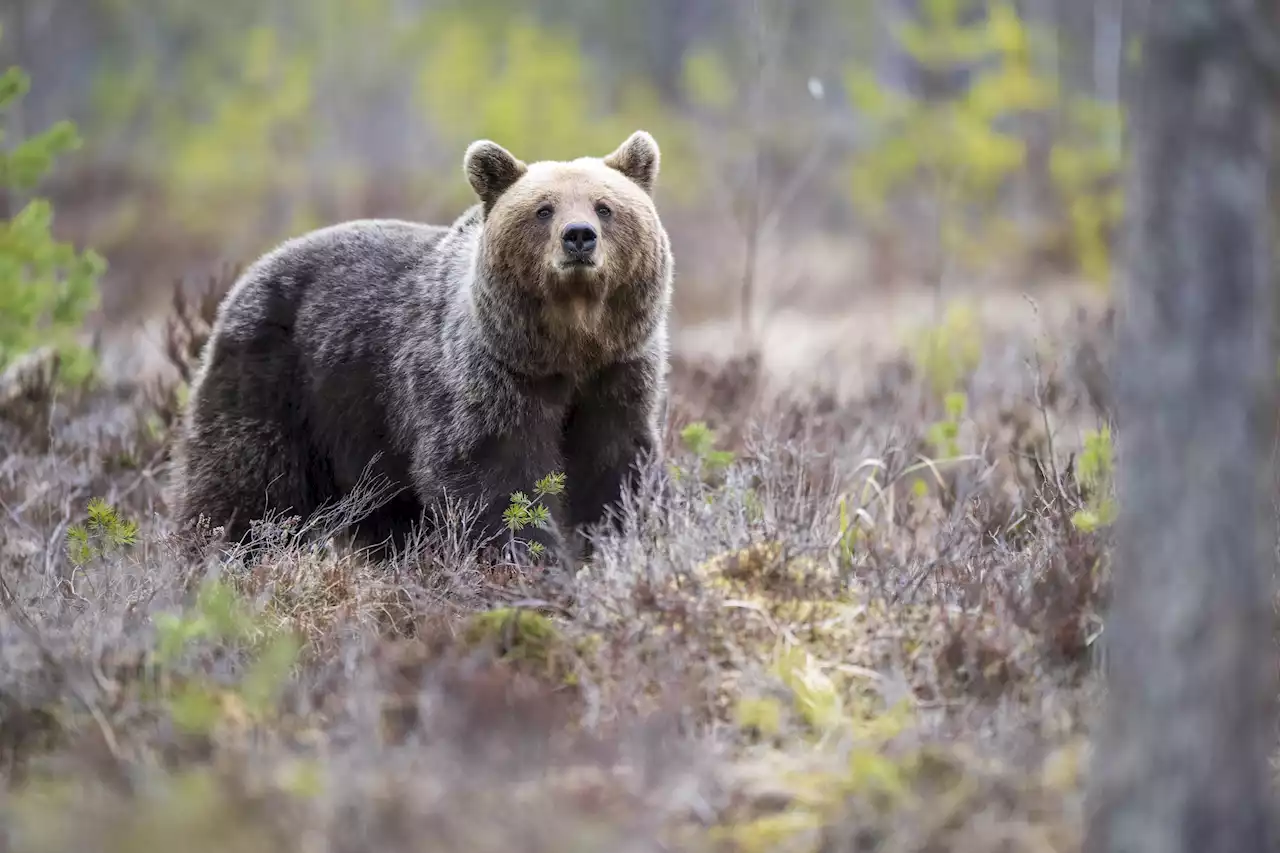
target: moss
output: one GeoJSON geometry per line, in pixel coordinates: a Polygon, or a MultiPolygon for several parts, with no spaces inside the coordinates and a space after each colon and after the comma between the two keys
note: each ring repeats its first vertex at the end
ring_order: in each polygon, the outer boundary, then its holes
{"type": "Polygon", "coordinates": [[[717,555],[705,561],[697,567],[695,574],[722,590],[739,594],[764,594],[774,598],[788,598],[807,597],[808,590],[819,584],[828,584],[834,577],[829,567],[810,556],[787,556],[783,544],[775,540],[768,540],[717,555]]]}
{"type": "Polygon", "coordinates": [[[280,840],[263,819],[247,818],[243,801],[210,769],[194,769],[163,775],[154,786],[143,787],[136,798],[126,800],[105,789],[70,780],[44,779],[19,789],[9,800],[8,815],[24,840],[23,849],[35,852],[85,848],[89,840],[83,828],[91,823],[95,828],[92,848],[111,853],[139,850],[182,849],[196,853],[219,850],[234,850],[254,853],[280,849],[280,840]],[[78,820],[66,820],[70,810],[77,810],[78,820]]]}
{"type": "Polygon", "coordinates": [[[534,674],[568,684],[575,683],[573,661],[590,646],[589,640],[576,644],[569,641],[550,617],[532,611],[516,608],[498,608],[474,614],[468,618],[462,632],[463,641],[470,647],[491,646],[502,661],[530,670],[534,674]]]}
{"type": "Polygon", "coordinates": [[[782,850],[815,851],[820,850],[820,839],[824,824],[820,817],[803,810],[787,810],[778,813],[762,816],[740,824],[714,828],[710,835],[713,840],[729,844],[731,849],[745,853],[763,853],[782,850]]]}
{"type": "Polygon", "coordinates": [[[744,697],[739,700],[735,709],[736,722],[743,729],[757,731],[768,738],[779,733],[782,727],[784,708],[779,700],[769,697],[744,697]]]}

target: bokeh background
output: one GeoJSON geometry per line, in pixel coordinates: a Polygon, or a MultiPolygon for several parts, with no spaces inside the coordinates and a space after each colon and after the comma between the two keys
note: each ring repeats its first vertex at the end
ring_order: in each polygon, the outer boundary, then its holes
{"type": "Polygon", "coordinates": [[[822,851],[1079,853],[1116,515],[1110,363],[1124,189],[1122,81],[1139,53],[1132,0],[0,0],[0,799],[0,849],[24,853],[202,851],[822,851]],[[665,456],[625,533],[602,543],[588,570],[567,576],[485,556],[465,544],[456,514],[417,551],[384,563],[323,542],[357,506],[307,523],[268,518],[256,535],[267,550],[249,566],[171,519],[171,440],[229,273],[292,234],[356,216],[449,222],[474,200],[461,169],[466,145],[487,136],[527,160],[607,154],[638,127],[655,134],[664,155],[656,198],[677,257],[665,456]]]}
{"type": "Polygon", "coordinates": [[[80,138],[32,188],[0,190],[0,214],[14,214],[34,195],[53,204],[55,236],[106,260],[89,332],[132,353],[150,338],[139,325],[167,304],[174,285],[194,286],[306,229],[350,217],[387,216],[448,222],[473,200],[459,164],[470,140],[491,137],[527,160],[607,153],[638,126],[655,134],[664,154],[658,199],[678,257],[675,334],[715,343],[761,335],[843,315],[876,316],[886,298],[992,288],[1005,284],[1031,293],[1063,281],[1106,284],[1121,204],[1121,71],[1134,46],[1126,36],[1127,0],[379,0],[8,0],[0,5],[0,67],[17,64],[30,76],[30,89],[1,115],[10,145],[69,120],[80,138]]]}

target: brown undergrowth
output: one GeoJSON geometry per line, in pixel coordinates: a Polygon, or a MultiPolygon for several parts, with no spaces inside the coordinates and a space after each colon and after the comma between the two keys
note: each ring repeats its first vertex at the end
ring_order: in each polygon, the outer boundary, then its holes
{"type": "MultiPolygon", "coordinates": [[[[778,389],[753,357],[674,361],[666,457],[649,471],[617,534],[601,539],[591,565],[563,568],[491,561],[462,544],[463,506],[410,554],[374,563],[327,534],[359,507],[351,504],[309,524],[275,518],[258,530],[262,553],[251,562],[170,525],[164,503],[166,442],[182,386],[32,402],[0,425],[0,701],[0,848],[17,851],[233,850],[932,851],[1078,850],[1079,793],[1106,578],[1106,526],[1079,522],[1099,506],[1096,481],[1079,475],[1082,429],[1098,426],[1096,374],[1082,375],[1077,354],[1102,334],[1092,319],[1041,340],[988,338],[959,386],[967,395],[959,416],[931,388],[927,367],[909,352],[882,365],[880,386],[859,399],[841,399],[821,387],[778,389]]],[[[175,305],[168,349],[180,380],[207,332],[210,301],[175,305]]]]}

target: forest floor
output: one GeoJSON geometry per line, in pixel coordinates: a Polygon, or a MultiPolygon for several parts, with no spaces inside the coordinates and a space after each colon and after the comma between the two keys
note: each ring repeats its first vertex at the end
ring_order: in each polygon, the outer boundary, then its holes
{"type": "MultiPolygon", "coordinates": [[[[379,564],[282,522],[262,528],[265,556],[249,566],[172,529],[164,502],[166,444],[176,399],[168,391],[122,385],[77,399],[50,397],[35,386],[0,419],[0,851],[31,853],[152,850],[217,851],[1077,851],[1106,574],[1106,532],[1074,521],[1104,498],[1079,485],[1080,452],[1107,407],[1102,367],[1108,321],[1095,300],[1056,295],[1046,309],[1010,295],[939,325],[933,356],[912,349],[909,330],[921,313],[893,306],[833,320],[784,318],[766,332],[765,358],[726,354],[712,326],[676,335],[667,454],[618,535],[601,541],[592,563],[575,571],[480,559],[446,529],[412,555],[379,564]]],[[[198,345],[174,324],[175,353],[198,345]]]]}

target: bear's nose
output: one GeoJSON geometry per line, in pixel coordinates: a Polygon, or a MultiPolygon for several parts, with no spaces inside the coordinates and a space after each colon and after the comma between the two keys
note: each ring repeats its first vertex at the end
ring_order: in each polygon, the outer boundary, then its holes
{"type": "Polygon", "coordinates": [[[571,223],[565,227],[562,233],[562,241],[565,251],[572,257],[579,259],[587,259],[593,252],[597,243],[597,233],[593,227],[586,223],[571,223]]]}

